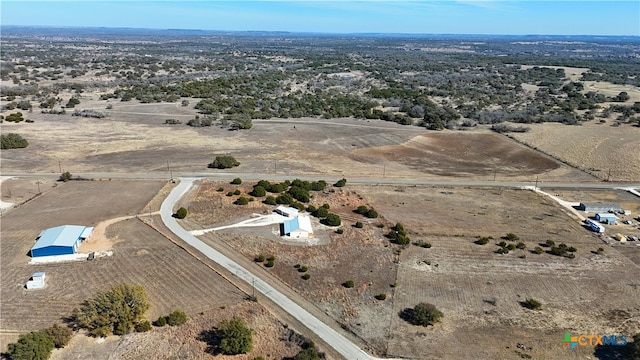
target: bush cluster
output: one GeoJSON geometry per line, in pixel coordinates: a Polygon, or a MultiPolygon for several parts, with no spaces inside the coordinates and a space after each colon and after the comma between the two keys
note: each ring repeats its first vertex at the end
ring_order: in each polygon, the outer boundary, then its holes
{"type": "Polygon", "coordinates": [[[358,206],[358,208],[354,210],[354,212],[362,215],[368,218],[375,218],[379,217],[377,212],[373,207],[369,208],[367,206],[361,205],[362,206],[358,206]]]}
{"type": "Polygon", "coordinates": [[[390,239],[393,243],[401,245],[407,245],[410,243],[410,239],[407,235],[403,225],[401,223],[397,223],[396,225],[392,227],[390,232],[385,236],[390,239]]]}
{"type": "Polygon", "coordinates": [[[62,348],[68,344],[73,335],[72,329],[55,324],[53,326],[38,331],[34,331],[29,333],[20,335],[17,342],[8,344],[7,354],[11,360],[49,359],[51,352],[55,348],[62,348]]]}
{"type": "Polygon", "coordinates": [[[209,164],[208,163],[208,168],[224,169],[236,167],[240,165],[240,163],[232,156],[227,155],[224,155],[220,156],[216,156],[213,162],[209,164]]]}
{"type": "Polygon", "coordinates": [[[12,149],[25,148],[29,145],[27,140],[20,135],[15,133],[9,133],[0,135],[0,148],[3,150],[8,149],[12,149]]]}

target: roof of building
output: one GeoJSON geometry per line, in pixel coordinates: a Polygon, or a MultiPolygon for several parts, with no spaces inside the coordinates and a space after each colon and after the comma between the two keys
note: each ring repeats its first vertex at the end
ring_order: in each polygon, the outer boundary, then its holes
{"type": "Polygon", "coordinates": [[[600,218],[608,218],[617,219],[617,216],[615,214],[609,213],[597,213],[596,216],[600,218]]]}
{"type": "Polygon", "coordinates": [[[286,207],[281,205],[276,208],[277,213],[278,212],[283,213],[294,215],[295,215],[299,213],[299,210],[295,208],[291,207],[286,207]]]}
{"type": "Polygon", "coordinates": [[[586,208],[595,208],[614,209],[620,209],[620,207],[618,204],[610,203],[580,203],[580,205],[586,208]]]}
{"type": "Polygon", "coordinates": [[[302,230],[311,233],[313,232],[310,219],[308,216],[302,215],[289,220],[285,220],[283,224],[284,226],[284,233],[287,234],[298,230],[302,230]]]}
{"type": "Polygon", "coordinates": [[[64,225],[47,229],[41,232],[36,243],[31,249],[39,249],[51,246],[55,246],[70,247],[74,246],[76,242],[86,234],[86,229],[90,229],[93,230],[93,228],[88,228],[84,226],[72,225],[64,225]]]}
{"type": "Polygon", "coordinates": [[[45,272],[37,272],[32,275],[33,280],[34,279],[39,278],[44,278],[45,276],[45,272]]]}

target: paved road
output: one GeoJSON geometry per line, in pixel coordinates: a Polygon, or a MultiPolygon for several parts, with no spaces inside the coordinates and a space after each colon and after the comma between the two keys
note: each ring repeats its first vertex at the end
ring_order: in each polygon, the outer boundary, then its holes
{"type": "MultiPolygon", "coordinates": [[[[213,171],[204,173],[183,173],[173,174],[175,178],[205,178],[227,180],[239,177],[245,180],[258,180],[263,179],[271,181],[280,181],[296,179],[315,181],[321,178],[331,183],[345,176],[350,184],[426,186],[452,186],[475,187],[504,187],[519,188],[536,184],[535,178],[528,182],[518,181],[502,181],[445,180],[411,179],[388,177],[379,178],[371,177],[350,177],[346,175],[337,176],[286,174],[265,174],[234,172],[224,172],[213,171]]],[[[604,182],[600,181],[584,182],[553,182],[539,181],[536,187],[550,189],[554,188],[579,189],[612,189],[619,188],[627,190],[635,188],[640,190],[640,182],[604,182]]],[[[73,173],[73,176],[91,179],[169,179],[168,173],[73,173]]],[[[44,173],[2,173],[2,176],[25,177],[38,177],[59,178],[60,174],[44,173]]]]}
{"type": "Polygon", "coordinates": [[[271,300],[301,322],[347,359],[351,360],[362,359],[378,359],[369,355],[343,336],[328,326],[264,281],[224,255],[210,247],[181,227],[173,216],[173,207],[182,196],[190,189],[195,178],[182,178],[180,184],[173,189],[162,204],[160,210],[162,219],[167,228],[191,246],[241,279],[254,286],[257,291],[271,300]]]}

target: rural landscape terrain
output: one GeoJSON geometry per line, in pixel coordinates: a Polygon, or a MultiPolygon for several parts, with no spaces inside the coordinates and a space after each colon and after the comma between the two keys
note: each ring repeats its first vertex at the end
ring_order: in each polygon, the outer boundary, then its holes
{"type": "Polygon", "coordinates": [[[177,223],[206,244],[264,281],[372,357],[421,359],[622,359],[631,354],[633,336],[640,332],[640,240],[640,159],[640,44],[635,37],[595,37],[324,35],[261,32],[253,33],[130,29],[2,27],[0,63],[1,151],[0,350],[4,357],[20,335],[58,324],[75,330],[67,346],[51,351],[52,359],[124,359],[157,358],[283,359],[344,358],[338,349],[257,288],[184,241],[162,218],[161,207],[171,192],[188,178],[195,184],[173,207],[177,223]],[[72,314],[92,295],[121,283],[141,285],[150,305],[143,318],[155,324],[150,330],[94,338],[74,325],[72,314]],[[97,255],[93,260],[34,264],[29,252],[41,230],[65,224],[94,226],[94,233],[77,251],[97,255]],[[241,355],[225,355],[219,342],[220,324],[238,318],[252,330],[253,347],[241,355]],[[314,232],[308,240],[284,236],[273,212],[278,205],[294,207],[309,216],[314,232]],[[579,203],[613,203],[628,211],[602,233],[592,232],[583,220],[596,214],[577,210],[579,203]],[[630,346],[567,346],[563,341],[565,334],[626,335],[630,346]],[[425,327],[411,317],[420,303],[433,304],[442,315],[425,327]],[[175,310],[183,311],[189,319],[181,326],[157,326],[159,319],[175,310]],[[37,271],[47,272],[46,288],[27,291],[24,283],[37,271]]]}

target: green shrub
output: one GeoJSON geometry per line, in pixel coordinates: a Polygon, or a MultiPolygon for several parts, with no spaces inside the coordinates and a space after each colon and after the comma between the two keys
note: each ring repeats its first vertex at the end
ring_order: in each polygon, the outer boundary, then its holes
{"type": "Polygon", "coordinates": [[[245,197],[239,197],[234,203],[234,204],[239,205],[247,205],[249,203],[249,199],[245,197]]]}
{"type": "Polygon", "coordinates": [[[264,262],[265,260],[265,256],[261,254],[257,256],[254,260],[256,262],[264,262]]]}
{"type": "Polygon", "coordinates": [[[533,251],[536,254],[542,254],[544,251],[541,247],[537,246],[539,247],[535,247],[533,251]]]}
{"type": "Polygon", "coordinates": [[[516,248],[519,249],[524,249],[526,248],[526,244],[523,242],[519,242],[516,244],[516,248]]]}
{"type": "Polygon", "coordinates": [[[479,245],[485,245],[491,240],[487,237],[482,237],[480,238],[473,243],[475,243],[479,245]]]}
{"type": "Polygon", "coordinates": [[[363,226],[364,226],[362,222],[358,221],[357,221],[354,226],[357,228],[363,228],[363,226]]]}
{"type": "Polygon", "coordinates": [[[387,297],[386,293],[381,293],[377,295],[374,297],[378,300],[382,301],[386,299],[387,297]]]}
{"type": "Polygon", "coordinates": [[[216,156],[216,157],[212,163],[208,164],[208,168],[225,169],[239,166],[241,164],[232,156],[228,156],[224,155],[226,156],[216,156]]]}
{"type": "Polygon", "coordinates": [[[542,306],[542,304],[538,301],[532,298],[529,298],[522,302],[521,301],[521,305],[529,309],[536,310],[540,309],[542,306]]]}
{"type": "Polygon", "coordinates": [[[301,279],[307,280],[311,277],[310,274],[306,273],[300,277],[303,278],[301,279]]]}
{"type": "Polygon", "coordinates": [[[62,348],[68,344],[71,339],[73,335],[73,331],[65,326],[65,327],[55,324],[48,328],[42,330],[51,340],[54,344],[55,348],[62,348]]]}
{"type": "Polygon", "coordinates": [[[55,347],[54,343],[44,331],[36,331],[20,335],[18,341],[15,343],[8,344],[8,350],[7,352],[11,360],[44,360],[49,358],[52,351],[55,347]]]}
{"type": "Polygon", "coordinates": [[[233,193],[233,195],[240,195],[241,193],[242,192],[238,189],[236,189],[233,193]]]}
{"type": "Polygon", "coordinates": [[[72,175],[69,171],[62,173],[59,179],[59,181],[67,182],[68,181],[72,180],[72,175]]]}
{"type": "Polygon", "coordinates": [[[231,182],[231,184],[238,185],[242,184],[242,180],[239,178],[234,178],[231,182]]]}
{"type": "Polygon", "coordinates": [[[308,266],[303,265],[299,267],[298,270],[300,272],[307,272],[308,270],[308,266]]]}
{"type": "Polygon", "coordinates": [[[245,325],[239,318],[234,317],[230,320],[225,320],[219,323],[217,327],[217,332],[220,339],[219,348],[222,353],[226,355],[234,355],[247,353],[252,350],[252,330],[245,325]]]}
{"type": "Polygon", "coordinates": [[[400,315],[404,320],[414,325],[418,325],[425,326],[432,325],[440,321],[444,314],[436,308],[435,305],[427,303],[420,303],[413,308],[407,308],[402,311],[400,315]]]}
{"type": "Polygon", "coordinates": [[[345,281],[342,285],[346,288],[353,288],[355,285],[354,281],[350,279],[350,280],[345,281]]]}
{"type": "Polygon", "coordinates": [[[187,208],[181,207],[176,211],[175,216],[176,218],[181,219],[185,219],[188,214],[187,208]]]}
{"type": "Polygon", "coordinates": [[[138,322],[135,326],[135,331],[138,332],[146,332],[150,330],[151,330],[152,326],[150,322],[146,320],[138,322]]]}
{"type": "Polygon", "coordinates": [[[340,180],[333,184],[334,187],[344,187],[346,184],[347,180],[344,178],[340,180]]]}
{"type": "Polygon", "coordinates": [[[231,191],[230,191],[226,193],[226,196],[229,197],[233,196],[235,194],[231,191]]]}
{"type": "MultiPolygon", "coordinates": [[[[263,202],[264,204],[271,205],[276,205],[277,203],[275,197],[271,196],[267,196],[263,202]]],[[[255,194],[254,196],[256,196],[255,194]]]]}
{"type": "Polygon", "coordinates": [[[216,190],[219,192],[224,192],[224,188],[222,187],[220,187],[216,190]]]}
{"type": "Polygon", "coordinates": [[[519,238],[516,234],[512,233],[508,233],[505,235],[505,239],[509,241],[515,242],[515,241],[519,240],[519,238]]]}
{"type": "Polygon", "coordinates": [[[335,233],[338,234],[343,234],[344,230],[341,228],[339,228],[335,230],[335,233]]]}
{"type": "MultiPolygon", "coordinates": [[[[264,187],[260,186],[255,186],[251,192],[249,194],[252,196],[258,197],[262,197],[266,195],[266,191],[264,187]]],[[[274,200],[274,206],[275,204],[275,198],[274,200]]]]}
{"type": "Polygon", "coordinates": [[[163,327],[163,326],[167,325],[167,318],[164,316],[160,316],[157,320],[153,322],[153,326],[159,327],[163,327]]]}
{"type": "Polygon", "coordinates": [[[13,133],[6,134],[0,135],[0,148],[3,150],[8,149],[12,149],[25,148],[29,145],[27,140],[23,139],[19,134],[13,133]]]}
{"type": "Polygon", "coordinates": [[[341,220],[339,216],[335,214],[331,213],[329,213],[321,222],[326,225],[329,226],[340,226],[341,224],[341,220]]]}
{"type": "Polygon", "coordinates": [[[167,324],[171,326],[178,326],[183,324],[186,323],[187,319],[187,315],[181,310],[175,310],[167,316],[167,324]]]}

